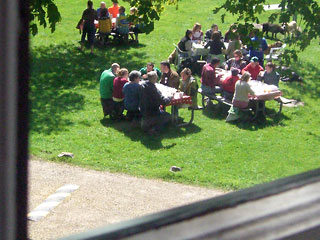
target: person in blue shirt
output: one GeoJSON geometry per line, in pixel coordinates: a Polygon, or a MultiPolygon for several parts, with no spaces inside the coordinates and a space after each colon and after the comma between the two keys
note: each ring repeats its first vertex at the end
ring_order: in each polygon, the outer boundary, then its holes
{"type": "Polygon", "coordinates": [[[265,38],[260,38],[258,35],[259,30],[255,30],[254,34],[255,36],[251,38],[251,42],[252,42],[251,46],[249,47],[249,51],[250,59],[252,59],[252,57],[258,57],[260,66],[264,67],[264,51],[267,50],[268,46],[267,42],[265,38]]]}
{"type": "Polygon", "coordinates": [[[122,91],[123,91],[125,97],[124,98],[124,104],[125,108],[127,111],[127,119],[131,121],[132,120],[138,120],[141,116],[139,109],[140,101],[140,93],[141,85],[139,84],[141,75],[142,74],[138,71],[135,70],[130,72],[129,77],[129,82],[125,84],[122,91]]]}

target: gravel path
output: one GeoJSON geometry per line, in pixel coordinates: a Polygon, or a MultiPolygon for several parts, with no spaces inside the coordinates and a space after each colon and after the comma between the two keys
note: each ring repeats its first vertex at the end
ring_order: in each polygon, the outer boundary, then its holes
{"type": "Polygon", "coordinates": [[[49,215],[37,222],[33,222],[29,221],[29,235],[31,239],[36,240],[54,239],[75,233],[80,232],[125,220],[171,208],[207,198],[223,194],[224,192],[211,189],[197,187],[155,180],[144,179],[120,174],[116,174],[85,169],[68,165],[36,160],[30,161],[29,186],[29,212],[45,200],[48,196],[52,194],[60,187],[66,184],[75,184],[81,186],[51,212],[49,215]]]}

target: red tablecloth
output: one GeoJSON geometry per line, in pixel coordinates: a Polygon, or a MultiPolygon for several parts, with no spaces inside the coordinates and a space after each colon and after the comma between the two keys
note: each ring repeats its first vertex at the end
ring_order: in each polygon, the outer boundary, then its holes
{"type": "Polygon", "coordinates": [[[190,96],[184,95],[184,96],[177,98],[172,98],[170,104],[168,105],[180,105],[185,104],[192,105],[192,100],[190,96]]]}

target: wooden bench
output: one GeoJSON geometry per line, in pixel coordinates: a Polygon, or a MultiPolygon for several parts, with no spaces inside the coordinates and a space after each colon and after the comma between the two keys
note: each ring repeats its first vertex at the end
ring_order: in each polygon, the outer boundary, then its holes
{"type": "Polygon", "coordinates": [[[220,95],[212,94],[208,94],[203,92],[201,88],[199,88],[198,91],[202,96],[202,104],[205,109],[208,105],[209,101],[215,100],[216,101],[219,103],[229,106],[232,106],[232,102],[230,100],[226,99],[220,95]]]}

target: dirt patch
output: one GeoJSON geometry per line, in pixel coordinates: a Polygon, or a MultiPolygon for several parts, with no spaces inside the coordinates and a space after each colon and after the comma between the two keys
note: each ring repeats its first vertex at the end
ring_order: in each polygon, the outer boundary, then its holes
{"type": "Polygon", "coordinates": [[[29,212],[37,206],[58,188],[66,184],[75,184],[81,186],[51,212],[48,216],[37,222],[33,222],[29,221],[29,235],[31,239],[38,240],[53,239],[88,230],[125,220],[171,208],[204,199],[224,194],[222,191],[179,184],[166,182],[158,180],[152,180],[134,177],[121,174],[116,174],[85,169],[68,165],[36,160],[30,161],[29,178],[29,212]]]}

